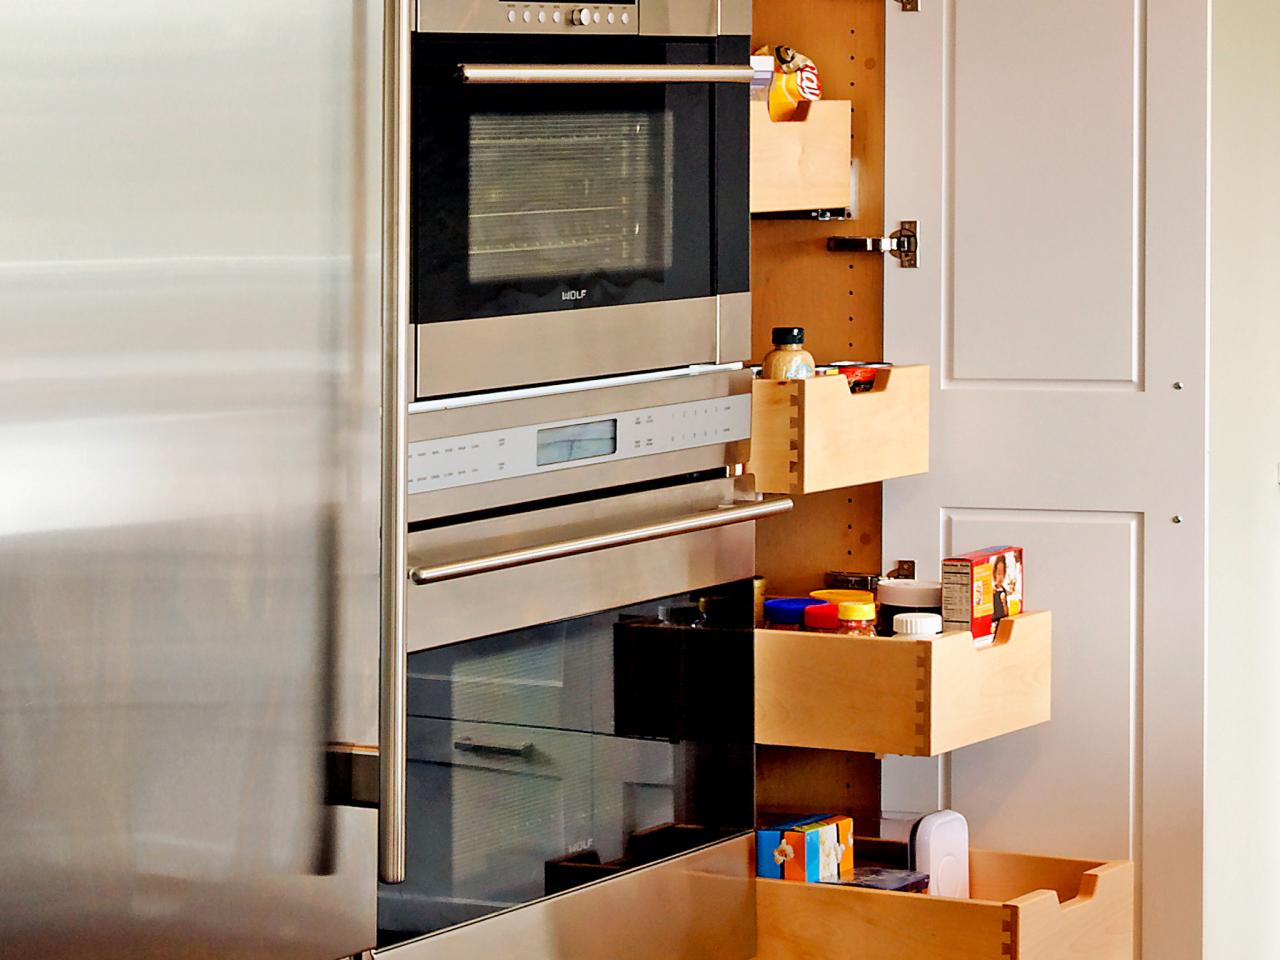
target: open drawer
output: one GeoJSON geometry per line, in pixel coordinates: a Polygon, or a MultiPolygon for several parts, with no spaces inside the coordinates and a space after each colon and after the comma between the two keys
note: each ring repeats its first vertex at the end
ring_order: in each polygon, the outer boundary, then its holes
{"type": "Polygon", "coordinates": [[[1132,863],[1077,860],[972,850],[970,859],[971,899],[962,900],[830,885],[757,879],[758,960],[842,960],[851,956],[886,960],[1132,960],[1134,945],[1134,875],[1132,863]]]}
{"type": "Polygon", "coordinates": [[[994,643],[976,648],[970,633],[950,633],[926,640],[902,640],[776,630],[756,630],[756,740],[763,744],[928,757],[1050,720],[1052,620],[1049,611],[1008,617],[1000,623],[994,643]]]}
{"type": "Polygon", "coordinates": [[[752,214],[848,208],[851,198],[851,103],[847,101],[823,100],[808,104],[806,118],[801,121],[775,122],[770,119],[767,104],[761,100],[751,102],[750,201],[752,214]]]}
{"type": "Polygon", "coordinates": [[[929,465],[929,428],[930,386],[928,365],[911,365],[880,370],[872,391],[852,394],[844,376],[827,376],[804,380],[775,381],[758,379],[753,382],[753,435],[749,471],[755,475],[758,491],[800,494],[836,489],[926,472],[929,465]]]}

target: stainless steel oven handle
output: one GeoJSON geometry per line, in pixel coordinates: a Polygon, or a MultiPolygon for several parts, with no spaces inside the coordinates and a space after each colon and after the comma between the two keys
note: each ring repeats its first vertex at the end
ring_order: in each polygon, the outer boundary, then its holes
{"type": "Polygon", "coordinates": [[[583,84],[637,83],[751,83],[754,73],[752,66],[726,65],[617,65],[603,64],[569,65],[513,64],[460,64],[457,73],[463,82],[481,84],[535,84],[558,83],[583,84]]]}
{"type": "Polygon", "coordinates": [[[728,506],[646,525],[596,535],[514,550],[483,557],[432,566],[410,568],[409,577],[415,584],[424,585],[503,570],[633,544],[755,520],[790,510],[794,502],[788,497],[773,497],[758,501],[728,506]]]}

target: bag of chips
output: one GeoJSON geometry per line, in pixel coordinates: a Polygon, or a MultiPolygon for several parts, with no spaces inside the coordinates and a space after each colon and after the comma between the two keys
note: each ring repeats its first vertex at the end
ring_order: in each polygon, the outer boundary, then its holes
{"type": "Polygon", "coordinates": [[[768,103],[770,116],[773,121],[788,121],[803,120],[807,113],[809,102],[820,100],[822,92],[818,69],[812,60],[790,47],[781,45],[774,47],[766,46],[757,51],[757,55],[773,57],[774,71],[768,94],[768,103]]]}

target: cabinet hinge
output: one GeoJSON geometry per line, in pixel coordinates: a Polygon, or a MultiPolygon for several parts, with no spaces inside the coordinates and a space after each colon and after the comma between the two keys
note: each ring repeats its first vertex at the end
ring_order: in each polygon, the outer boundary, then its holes
{"type": "Polygon", "coordinates": [[[896,0],[903,12],[919,12],[919,0],[896,0]]]}
{"type": "Polygon", "coordinates": [[[898,260],[899,267],[911,269],[918,268],[918,221],[901,221],[898,229],[890,233],[888,237],[830,237],[827,242],[827,251],[846,253],[886,253],[898,260]]]}

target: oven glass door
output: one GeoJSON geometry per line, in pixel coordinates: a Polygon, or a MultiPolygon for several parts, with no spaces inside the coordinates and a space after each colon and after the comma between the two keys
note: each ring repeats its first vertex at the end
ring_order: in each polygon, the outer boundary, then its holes
{"type": "Polygon", "coordinates": [[[380,946],[389,946],[535,901],[749,831],[754,823],[752,589],[747,581],[414,653],[409,658],[407,875],[405,884],[381,887],[380,946]]]}
{"type": "Polygon", "coordinates": [[[463,83],[459,76],[460,64],[578,65],[595,64],[709,65],[721,59],[745,62],[745,51],[725,40],[663,40],[639,38],[543,39],[457,38],[417,35],[413,51],[413,196],[414,320],[421,323],[522,315],[628,304],[700,298],[747,289],[746,87],[740,84],[682,83],[463,83]],[[727,145],[741,177],[717,177],[716,150],[727,145]],[[732,224],[734,263],[719,263],[718,235],[732,224]],[[727,123],[729,101],[741,108],[740,123],[727,123]]]}

